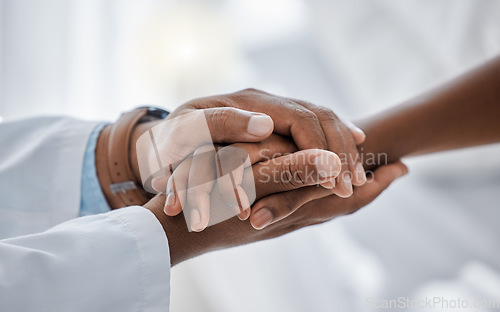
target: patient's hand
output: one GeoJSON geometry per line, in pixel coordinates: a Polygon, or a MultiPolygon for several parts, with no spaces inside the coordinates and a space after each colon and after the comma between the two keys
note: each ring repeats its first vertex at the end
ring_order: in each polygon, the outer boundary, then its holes
{"type": "MultiPolygon", "coordinates": [[[[341,198],[335,195],[331,195],[305,203],[299,192],[288,200],[282,202],[282,208],[292,210],[296,209],[301,206],[296,212],[284,219],[268,226],[262,230],[257,231],[247,222],[241,222],[235,217],[209,227],[202,232],[198,233],[188,231],[182,214],[172,217],[166,216],[163,212],[163,205],[165,201],[165,195],[159,194],[144,206],[151,210],[162,224],[168,238],[171,257],[171,264],[175,265],[183,261],[210,251],[227,248],[276,237],[307,226],[322,223],[342,215],[353,213],[373,200],[396,179],[407,173],[406,167],[398,162],[393,164],[386,165],[375,170],[372,180],[360,187],[355,187],[353,196],[346,198],[341,198]]],[[[263,189],[263,196],[269,190],[265,183],[258,183],[257,189],[263,189]]],[[[261,163],[253,166],[268,166],[261,163]]]]}

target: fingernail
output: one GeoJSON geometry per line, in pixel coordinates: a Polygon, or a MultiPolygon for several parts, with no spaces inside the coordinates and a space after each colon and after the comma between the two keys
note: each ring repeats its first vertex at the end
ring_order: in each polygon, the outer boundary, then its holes
{"type": "Polygon", "coordinates": [[[240,213],[237,215],[240,220],[243,221],[247,219],[248,219],[248,216],[249,218],[251,212],[250,209],[245,209],[247,210],[244,210],[240,213]]]}
{"type": "Polygon", "coordinates": [[[362,181],[362,183],[365,183],[366,181],[366,175],[363,166],[361,162],[358,162],[355,169],[356,173],[358,179],[362,181]]]}
{"type": "Polygon", "coordinates": [[[350,174],[346,173],[343,177],[343,184],[344,186],[349,192],[351,195],[353,192],[352,182],[351,179],[350,174]]]}
{"type": "Polygon", "coordinates": [[[257,136],[261,136],[265,135],[271,131],[272,131],[274,127],[273,120],[269,116],[261,114],[257,114],[259,115],[252,115],[249,122],[247,129],[247,132],[252,135],[257,136]]]}
{"type": "Polygon", "coordinates": [[[166,199],[166,205],[171,205],[175,204],[176,197],[174,193],[169,193],[166,199]]]}
{"type": "Polygon", "coordinates": [[[192,231],[199,232],[202,230],[201,223],[201,217],[199,211],[196,209],[192,209],[190,213],[190,226],[192,231]]]}
{"type": "Polygon", "coordinates": [[[354,125],[353,126],[353,130],[358,133],[364,136],[365,138],[366,136],[366,135],[362,129],[354,125]]]}
{"type": "Polygon", "coordinates": [[[270,210],[266,208],[262,208],[253,215],[252,222],[251,222],[254,228],[259,230],[264,228],[265,227],[270,224],[273,218],[272,214],[270,210]]]}
{"type": "Polygon", "coordinates": [[[164,209],[165,214],[169,215],[172,205],[174,205],[176,200],[176,197],[174,193],[169,193],[167,196],[165,204],[164,209]]]}
{"type": "Polygon", "coordinates": [[[333,189],[335,185],[333,184],[331,180],[328,181],[324,182],[323,182],[320,184],[323,188],[328,189],[333,189]]]}
{"type": "Polygon", "coordinates": [[[400,171],[399,175],[396,177],[398,178],[402,177],[408,174],[408,170],[405,166],[405,169],[400,171]]]}
{"type": "Polygon", "coordinates": [[[338,157],[334,153],[330,152],[324,152],[315,158],[314,163],[318,172],[318,174],[322,179],[330,177],[333,177],[338,175],[340,171],[339,161],[337,161],[338,157]]]}

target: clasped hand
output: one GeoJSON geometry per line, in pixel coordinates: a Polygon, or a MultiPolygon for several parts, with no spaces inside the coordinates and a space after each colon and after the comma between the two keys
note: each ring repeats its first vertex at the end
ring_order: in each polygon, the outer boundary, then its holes
{"type": "Polygon", "coordinates": [[[304,204],[309,201],[334,194],[340,197],[350,197],[353,191],[352,185],[361,186],[367,181],[356,146],[364,141],[364,133],[350,123],[341,121],[330,110],[300,101],[279,97],[255,90],[245,90],[234,94],[194,100],[186,104],[141,136],[137,143],[138,159],[142,178],[149,181],[144,188],[167,194],[164,212],[172,217],[183,211],[190,230],[201,231],[208,226],[218,223],[237,215],[242,220],[250,219],[254,228],[259,229],[284,218],[300,207],[296,204],[289,204],[290,198],[296,198],[294,202],[304,204]]]}

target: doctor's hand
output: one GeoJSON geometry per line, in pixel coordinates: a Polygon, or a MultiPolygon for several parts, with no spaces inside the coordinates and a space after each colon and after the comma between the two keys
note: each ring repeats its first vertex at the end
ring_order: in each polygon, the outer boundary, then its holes
{"type": "MultiPolygon", "coordinates": [[[[362,143],[365,138],[363,131],[349,122],[340,119],[329,109],[299,100],[281,97],[252,89],[247,89],[235,93],[196,99],[188,102],[177,109],[168,116],[166,121],[194,112],[198,110],[220,108],[217,114],[218,122],[212,124],[213,130],[223,135],[213,139],[214,142],[231,143],[240,142],[240,133],[242,126],[237,124],[233,119],[233,110],[238,109],[265,114],[274,120],[274,132],[283,136],[291,137],[299,150],[310,149],[323,149],[332,151],[340,157],[342,162],[341,174],[331,181],[322,183],[323,187],[332,188],[335,184],[335,191],[338,196],[349,197],[352,193],[352,186],[362,185],[367,179],[356,146],[362,143]]],[[[136,157],[135,143],[140,135],[163,121],[155,121],[141,124],[137,126],[132,135],[132,147],[130,155],[132,169],[136,177],[141,176],[136,157]]],[[[197,131],[195,127],[190,131],[197,131]]]]}
{"type": "MultiPolygon", "coordinates": [[[[402,163],[398,162],[383,166],[374,171],[373,178],[361,187],[355,187],[353,196],[346,198],[342,198],[335,195],[330,195],[322,198],[309,201],[305,200],[297,202],[292,198],[289,202],[284,201],[283,209],[298,210],[291,215],[284,219],[274,223],[259,231],[255,230],[248,222],[242,222],[235,217],[209,227],[202,232],[189,232],[182,214],[172,217],[166,216],[163,211],[165,195],[161,194],[156,196],[144,206],[155,215],[164,228],[169,244],[172,265],[211,251],[233,247],[280,236],[304,227],[322,223],[339,216],[353,213],[372,201],[396,179],[407,173],[407,169],[402,163]],[[301,205],[300,209],[296,206],[301,205]]],[[[267,186],[262,183],[256,188],[263,189],[261,195],[265,196],[266,192],[271,192],[275,190],[266,190],[267,186]]],[[[294,186],[289,186],[291,190],[294,186]]]]}

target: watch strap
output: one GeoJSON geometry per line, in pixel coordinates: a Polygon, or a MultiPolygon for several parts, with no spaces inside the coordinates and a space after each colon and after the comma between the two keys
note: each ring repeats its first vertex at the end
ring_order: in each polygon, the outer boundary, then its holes
{"type": "Polygon", "coordinates": [[[116,123],[106,126],[102,131],[97,142],[96,155],[96,166],[98,174],[98,178],[108,203],[113,209],[133,205],[144,205],[150,198],[142,188],[140,181],[135,176],[131,168],[130,157],[129,158],[132,131],[137,123],[138,123],[148,115],[149,108],[143,107],[122,114],[116,123]]]}

